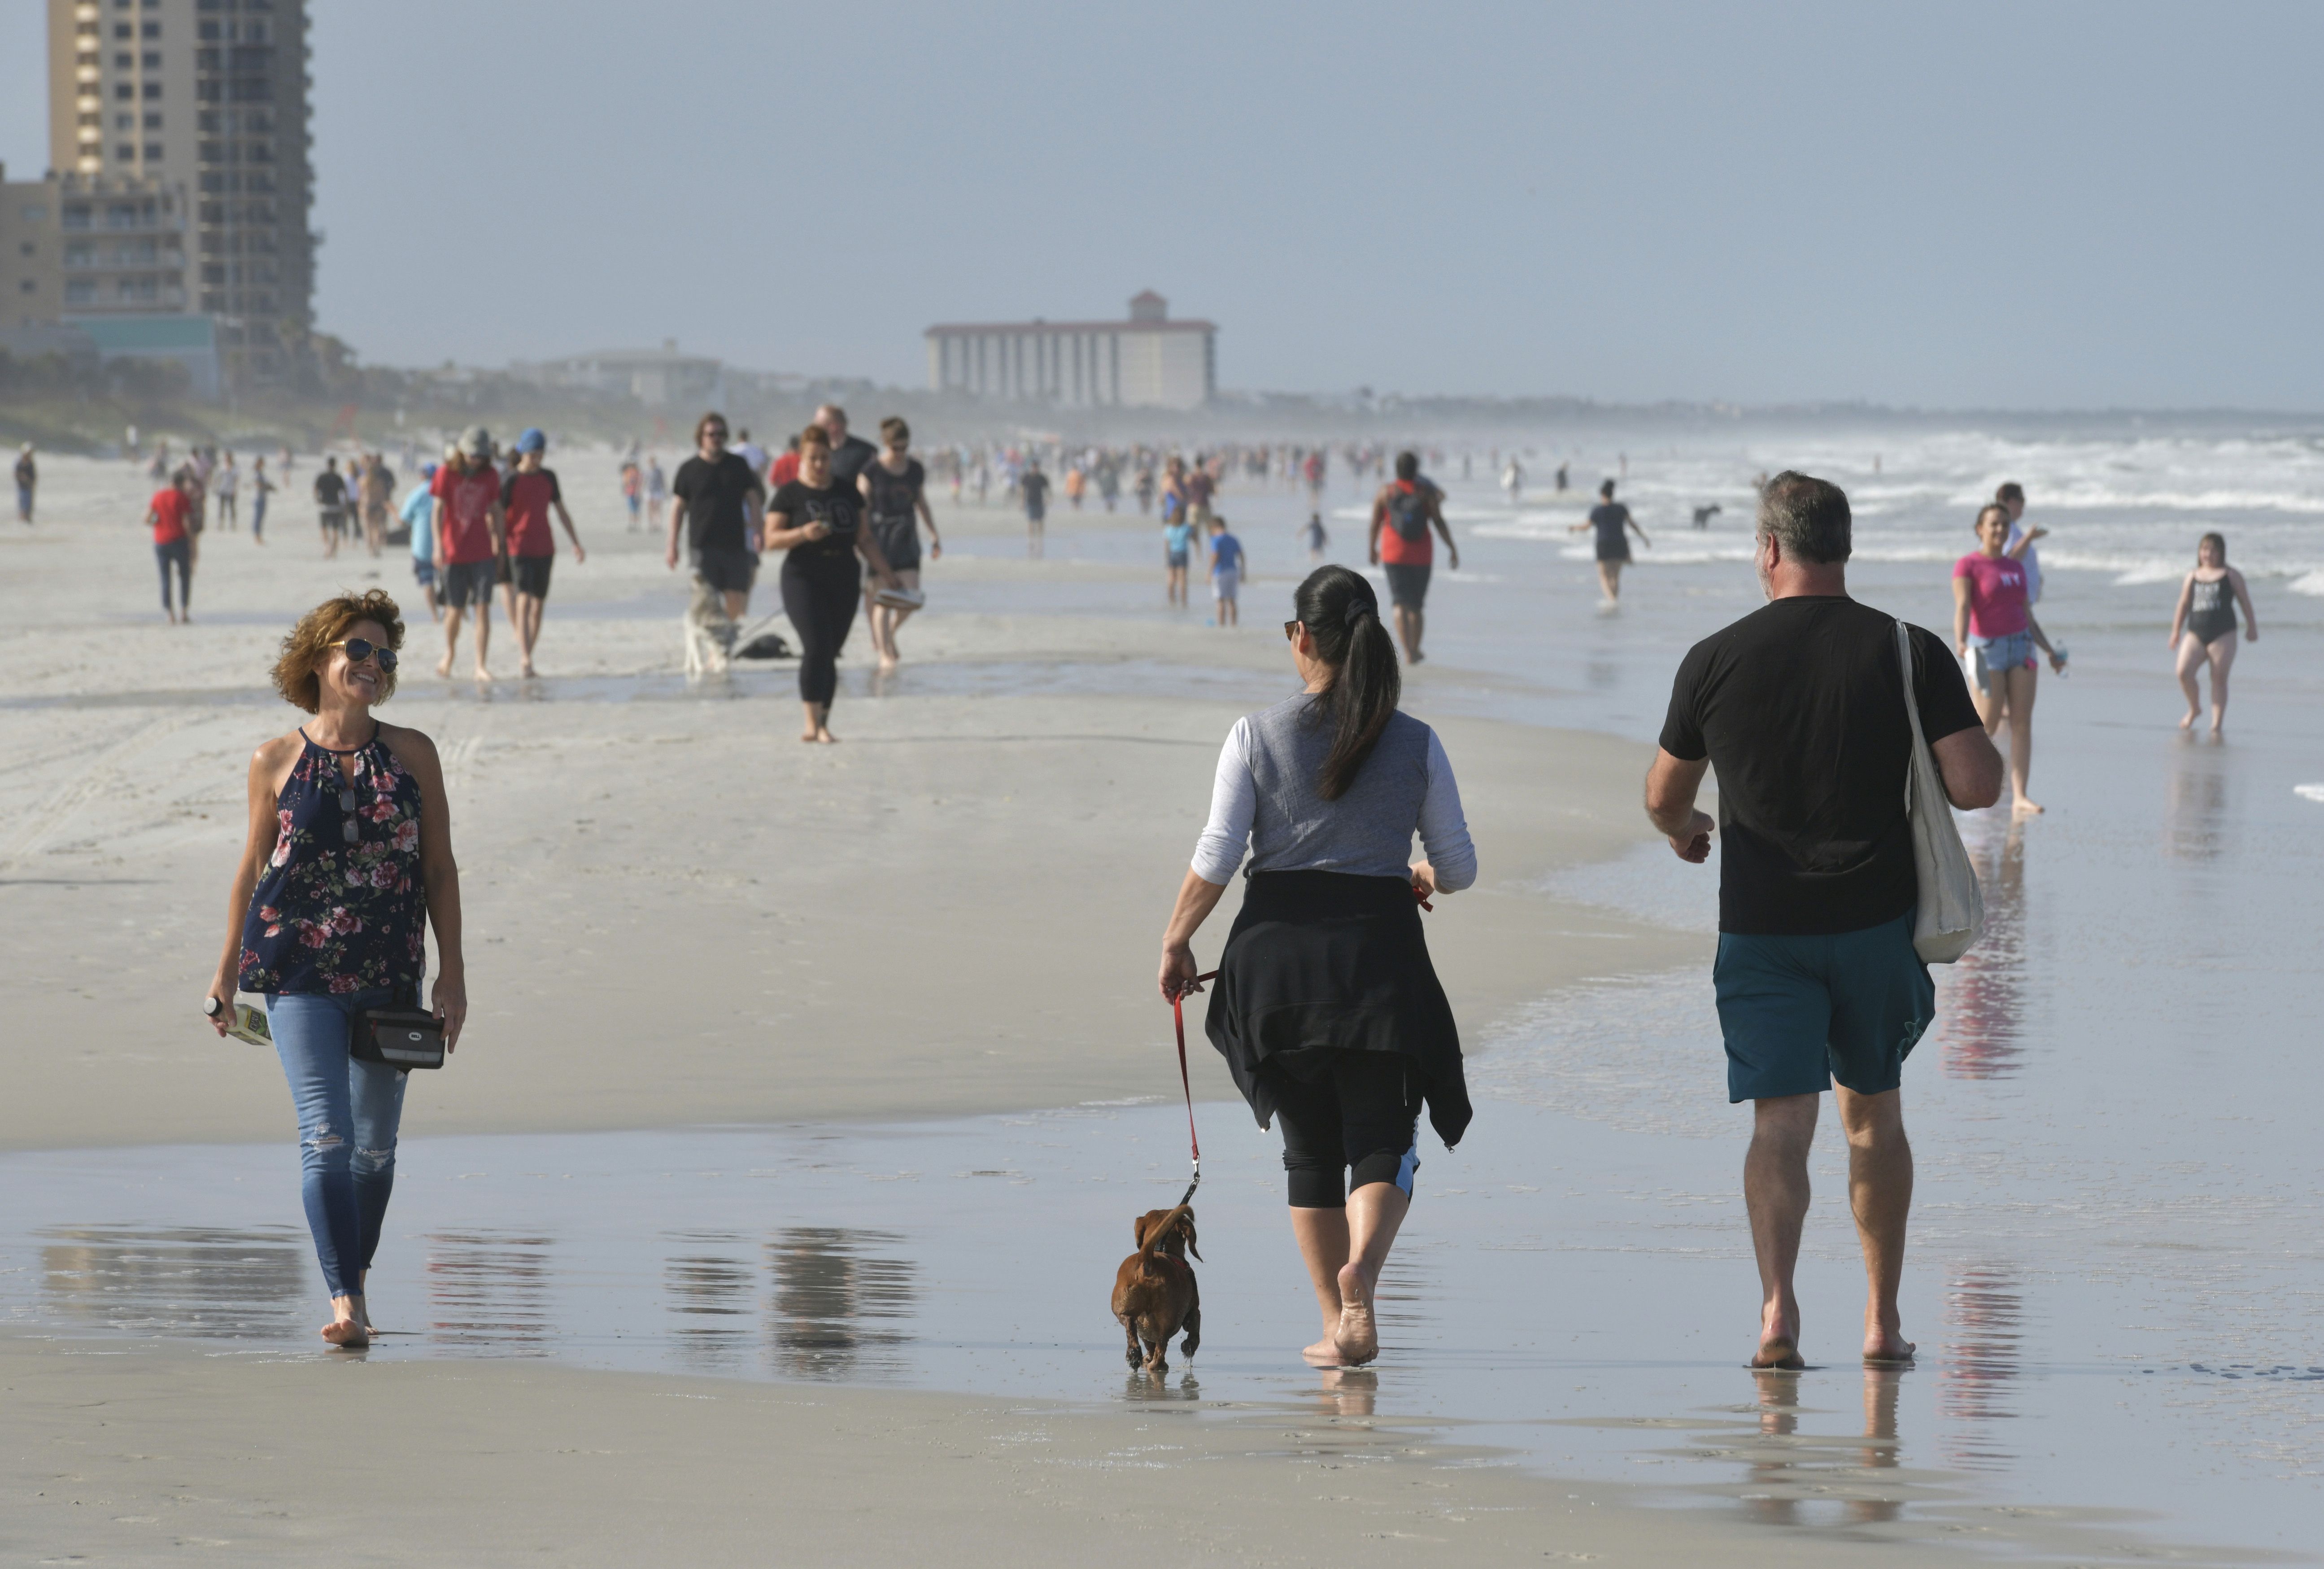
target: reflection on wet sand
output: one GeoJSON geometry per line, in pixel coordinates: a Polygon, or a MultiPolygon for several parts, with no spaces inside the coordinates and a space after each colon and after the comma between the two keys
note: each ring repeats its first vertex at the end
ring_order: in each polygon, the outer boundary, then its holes
{"type": "Polygon", "coordinates": [[[872,1249],[901,1250],[905,1238],[887,1232],[813,1227],[784,1229],[766,1247],[775,1281],[771,1306],[772,1349],[778,1371],[793,1376],[838,1379],[866,1371],[902,1371],[905,1359],[886,1349],[899,1346],[910,1337],[905,1329],[882,1322],[909,1319],[918,1296],[910,1260],[872,1252],[872,1249]]]}
{"type": "Polygon", "coordinates": [[[714,1370],[742,1364],[755,1331],[752,1321],[758,1274],[744,1239],[735,1232],[672,1232],[670,1240],[680,1246],[697,1249],[724,1248],[732,1251],[690,1252],[669,1258],[664,1267],[669,1309],[683,1317],[673,1334],[678,1352],[683,1361],[714,1370]]]}
{"type": "Polygon", "coordinates": [[[1712,1447],[1688,1453],[1729,1458],[1741,1462],[1745,1472],[1741,1483],[1714,1490],[1732,1498],[1754,1523],[1792,1527],[1880,1526],[1901,1519],[1913,1499],[1933,1500],[1926,1477],[1911,1476],[1902,1469],[1898,1424],[1899,1396],[1908,1374],[1904,1370],[1867,1368],[1863,1373],[1861,1435],[1853,1437],[1803,1432],[1802,1375],[1768,1370],[1752,1373],[1757,1389],[1754,1428],[1722,1443],[1713,1435],[1703,1435],[1712,1447]]]}
{"type": "Polygon", "coordinates": [[[293,1333],[300,1327],[300,1306],[310,1299],[304,1232],[291,1227],[261,1227],[241,1230],[180,1227],[89,1226],[41,1231],[45,1304],[57,1319],[116,1330],[222,1338],[293,1333]]]}
{"type": "Polygon", "coordinates": [[[1995,1423],[2017,1417],[2011,1406],[2012,1388],[2020,1372],[2024,1301],[2014,1270],[2003,1265],[1973,1265],[1960,1270],[1947,1286],[1943,1320],[1948,1342],[1940,1367],[1940,1413],[1944,1421],[1942,1444],[1947,1458],[1960,1467],[1987,1470],[2007,1469],[2017,1456],[2002,1445],[1995,1423]]]}
{"type": "Polygon", "coordinates": [[[2013,1076],[2019,1071],[2026,988],[2024,825],[1973,820],[1964,837],[1983,892],[1987,923],[1982,939],[1947,971],[1936,1026],[1947,1076],[1963,1079],[1994,1079],[2013,1076]]]}
{"type": "Polygon", "coordinates": [[[2169,773],[2164,849],[2174,858],[2209,861],[2220,855],[2227,844],[2227,779],[2217,745],[2184,738],[2169,773]]]}
{"type": "Polygon", "coordinates": [[[549,1313],[553,1238],[493,1231],[446,1231],[427,1236],[424,1272],[431,1310],[430,1338],[440,1343],[491,1347],[509,1354],[546,1355],[553,1334],[549,1313]]]}

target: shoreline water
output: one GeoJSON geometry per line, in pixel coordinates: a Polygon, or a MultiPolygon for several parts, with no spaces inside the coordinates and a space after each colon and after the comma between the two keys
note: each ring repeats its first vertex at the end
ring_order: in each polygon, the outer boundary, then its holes
{"type": "MultiPolygon", "coordinates": [[[[397,706],[446,743],[472,901],[521,952],[471,954],[506,1001],[406,1131],[416,1141],[526,1125],[578,1131],[717,1120],[864,1123],[1164,1093],[1167,1014],[1146,994],[1159,912],[1133,897],[1156,867],[1183,864],[1226,720],[1282,688],[1272,644],[1156,614],[1159,575],[1134,519],[1053,516],[1049,561],[1012,560],[1020,526],[996,508],[960,518],[932,613],[907,628],[905,675],[877,700],[867,671],[850,670],[834,757],[788,741],[788,665],[730,684],[718,709],[617,700],[613,687],[657,690],[676,657],[674,591],[643,541],[581,498],[591,571],[560,574],[541,664],[569,674],[490,693],[411,678],[397,706]],[[766,1057],[766,1038],[895,1041],[878,1070],[766,1057]],[[674,1018],[690,1030],[686,1083],[638,1089],[648,1043],[674,1018]],[[604,983],[614,964],[666,971],[663,994],[634,1001],[604,983]],[[527,1080],[547,1062],[597,1086],[527,1080]],[[540,1035],[528,1062],[509,1047],[521,1020],[540,1035]],[[1083,870],[1085,891],[1039,872],[1057,862],[1083,870]],[[928,983],[936,1002],[899,995],[899,972],[928,983]],[[706,963],[704,933],[748,962],[706,963]],[[1036,789],[1058,789],[1071,809],[1037,810],[1036,789]],[[637,869],[612,888],[592,865],[637,869]]],[[[2191,1106],[2216,1058],[2167,1055],[2180,982],[2223,961],[2264,976],[2270,923],[2298,922],[2313,901],[2290,891],[2310,859],[2290,788],[2306,737],[2303,619],[2239,671],[2236,739],[2222,751],[2140,741],[2141,675],[2107,641],[2114,598],[2052,592],[2077,644],[2076,684],[2046,687],[2045,776],[2067,781],[2046,824],[1971,837],[2006,923],[1979,963],[1950,976],[1927,1062],[1932,1188],[1986,1164],[2025,1189],[2035,1223],[1995,1256],[1941,1204],[1923,1208],[1920,1285],[2054,1323],[2060,1283],[2027,1260],[2107,1267],[2123,1238],[2059,1220],[2106,1196],[2092,1140],[2149,1154],[2152,1091],[2191,1106]],[[2160,867],[2180,908],[2209,911],[2238,887],[2262,908],[2144,974],[2108,978],[2103,937],[2160,867]],[[2133,1074],[2074,1121],[2071,1098],[2108,1056],[2133,1074]],[[1980,1126],[2055,1143],[2044,1159],[1970,1139],[1980,1126]],[[2126,1036],[2093,1042],[2076,1009],[2126,1036]]],[[[32,1038],[62,1049],[23,1054],[0,1149],[91,1149],[197,1122],[226,1142],[286,1140],[279,1075],[248,1048],[169,1028],[209,964],[254,715],[238,698],[189,708],[176,692],[246,691],[287,605],[372,569],[402,591],[401,558],[321,564],[283,507],[262,568],[225,535],[196,589],[222,616],[179,633],[126,620],[147,587],[135,530],[107,544],[88,519],[26,548],[56,563],[0,586],[29,632],[12,645],[0,725],[23,764],[0,777],[0,893],[40,985],[32,1038]]],[[[1407,702],[1447,732],[1488,861],[1488,886],[1443,905],[1429,931],[1486,1078],[1517,1096],[1696,1097],[1674,1135],[1733,1141],[1688,1004],[1659,978],[1700,976],[1710,938],[1675,913],[1707,904],[1710,872],[1666,867],[1636,813],[1636,783],[1686,630],[1748,609],[1749,586],[1716,562],[1639,571],[1621,616],[1596,619],[1555,583],[1587,568],[1485,533],[1465,573],[1439,575],[1430,648],[1407,702]]],[[[2007,1324],[1963,1323],[1901,1392],[1908,1444],[1915,1410],[1987,1398],[2006,1432],[2012,1391],[2066,1375],[2007,1324]]],[[[2168,1301],[2165,1321],[2217,1364],[2255,1365],[2247,1334],[2205,1330],[2222,1305],[2265,1303],[2305,1326],[2306,1257],[2168,1301]]],[[[1268,594],[1296,579],[1287,538],[1297,499],[1228,494],[1268,594]]],[[[1723,1175],[1658,1197],[1706,1217],[1705,1242],[1732,1253],[1742,1233],[1723,1175]]],[[[2302,1155],[2284,1155],[2244,1237],[2296,1231],[2302,1155]]],[[[2253,1420],[2269,1443],[2303,1432],[2313,1387],[2280,1373],[2253,1420]]],[[[2214,1226],[2240,1197],[2215,1185],[2178,1210],[2154,1209],[2153,1177],[2115,1172],[2131,1207],[2214,1226]]],[[[2261,1032],[2294,1026],[2302,965],[2236,998],[2261,1032]]],[[[1844,1281],[1852,1248],[1831,1196],[1810,1223],[1816,1266],[1844,1281]]],[[[2190,1126],[2189,1150],[2224,1155],[2253,1123],[2236,1107],[2190,1126]]],[[[1941,596],[1930,573],[1868,559],[1867,591],[1941,596]]],[[[1774,1539],[1821,1551],[1860,1526],[1808,1512],[1774,1539]]],[[[1206,1052],[1205,1127],[1244,1115],[1206,1052]]],[[[1647,1511],[1633,1547],[1677,1553],[1681,1522],[1647,1511]]],[[[1108,1467],[1103,1411],[1090,1414],[1073,1471],[1108,1467]]],[[[1947,1507],[1870,1480],[1915,1530],[1947,1507]]],[[[1559,1251],[1621,1250],[1605,1225],[1583,1224],[1559,1251]]],[[[1683,1393],[1621,1418],[1652,1426],[1687,1409],[1683,1393]]],[[[1735,1311],[1705,1302],[1690,1321],[1714,1336],[1735,1311]]],[[[2149,1548],[2174,1535],[2167,1514],[2132,1533],[2149,1548]]],[[[2124,938],[2145,952],[2167,938],[2149,923],[2124,938]]],[[[1621,1273],[1600,1288],[1621,1326],[1621,1273]]],[[[1291,1543],[1254,1519],[1245,1542],[1291,1543]]]]}

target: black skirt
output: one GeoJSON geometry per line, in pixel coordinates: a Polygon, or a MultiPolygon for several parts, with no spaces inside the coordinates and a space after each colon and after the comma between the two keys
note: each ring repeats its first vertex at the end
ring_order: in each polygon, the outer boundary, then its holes
{"type": "Polygon", "coordinates": [[[1208,1006],[1205,1029],[1262,1128],[1272,1123],[1277,1103],[1269,1075],[1313,1078],[1327,1068],[1331,1054],[1348,1050],[1398,1053],[1413,1061],[1433,1126],[1448,1149],[1458,1142],[1472,1116],[1453,1016],[1431,963],[1411,886],[1405,879],[1303,871],[1258,873],[1248,879],[1244,900],[1228,937],[1208,1006]]]}

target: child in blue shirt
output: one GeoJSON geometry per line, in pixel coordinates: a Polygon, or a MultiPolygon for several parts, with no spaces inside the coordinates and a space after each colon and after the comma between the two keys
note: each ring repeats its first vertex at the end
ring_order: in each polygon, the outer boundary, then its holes
{"type": "Polygon", "coordinates": [[[1228,531],[1224,518],[1213,515],[1210,522],[1211,539],[1209,570],[1216,611],[1217,625],[1229,626],[1240,624],[1238,596],[1244,549],[1237,537],[1228,531]]]}

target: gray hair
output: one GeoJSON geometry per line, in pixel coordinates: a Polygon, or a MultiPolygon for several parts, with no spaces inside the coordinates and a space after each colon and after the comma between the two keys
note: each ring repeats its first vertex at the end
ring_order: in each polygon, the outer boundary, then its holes
{"type": "Polygon", "coordinates": [[[1775,537],[1787,556],[1821,564],[1845,563],[1851,553],[1851,513],[1845,494],[1831,483],[1787,469],[1768,482],[1763,493],[1757,522],[1757,534],[1775,537]]]}

